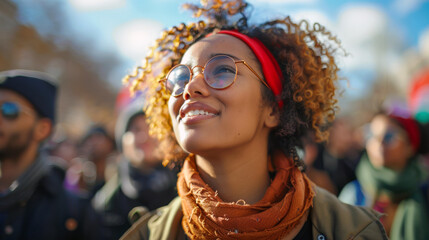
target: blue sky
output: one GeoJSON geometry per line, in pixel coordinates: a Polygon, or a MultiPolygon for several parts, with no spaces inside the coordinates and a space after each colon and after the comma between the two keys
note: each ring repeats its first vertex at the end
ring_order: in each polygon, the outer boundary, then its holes
{"type": "MultiPolygon", "coordinates": [[[[256,21],[268,20],[272,17],[291,15],[293,19],[299,20],[305,18],[312,22],[321,22],[339,36],[351,56],[339,61],[344,70],[343,75],[350,79],[348,93],[351,97],[360,95],[374,75],[380,68],[386,70],[398,66],[405,51],[412,49],[417,52],[429,50],[429,0],[378,0],[374,1],[354,0],[337,1],[333,0],[248,0],[254,7],[253,16],[256,21]]],[[[182,4],[189,1],[158,0],[43,0],[56,2],[65,10],[68,21],[71,27],[70,36],[89,40],[93,42],[93,52],[106,51],[117,52],[124,62],[113,75],[113,82],[120,84],[119,78],[125,74],[143,58],[147,48],[159,34],[161,30],[170,27],[179,23],[192,21],[191,14],[180,9],[182,4]]],[[[37,14],[38,0],[13,0],[20,7],[20,15],[23,22],[34,25],[42,32],[49,33],[49,30],[37,14]]]]}

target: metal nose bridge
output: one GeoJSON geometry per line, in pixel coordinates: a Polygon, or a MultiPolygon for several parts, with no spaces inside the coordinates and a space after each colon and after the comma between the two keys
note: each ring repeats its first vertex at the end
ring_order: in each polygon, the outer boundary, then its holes
{"type": "Polygon", "coordinates": [[[196,74],[194,74],[194,69],[197,68],[201,68],[201,70],[200,74],[202,74],[204,78],[204,73],[205,67],[200,65],[197,65],[195,66],[191,68],[190,67],[191,73],[191,79],[189,80],[192,80],[194,76],[198,75],[196,74]]]}
{"type": "MultiPolygon", "coordinates": [[[[199,65],[198,65],[191,67],[187,66],[190,71],[190,77],[188,82],[186,84],[185,82],[184,89],[188,88],[190,82],[191,83],[193,81],[194,77],[198,75],[198,73],[202,75],[204,82],[205,80],[204,72],[205,68],[206,67],[199,65]],[[197,68],[201,68],[201,71],[197,72],[197,74],[194,74],[194,69],[197,68]]],[[[187,90],[183,90],[185,91],[187,90]]]]}

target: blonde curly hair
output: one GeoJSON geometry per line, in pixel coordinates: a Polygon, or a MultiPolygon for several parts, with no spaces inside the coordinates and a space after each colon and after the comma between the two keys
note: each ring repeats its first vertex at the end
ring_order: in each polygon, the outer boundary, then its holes
{"type": "MultiPolygon", "coordinates": [[[[211,32],[223,29],[236,30],[251,37],[259,38],[270,51],[277,61],[283,73],[281,98],[285,105],[279,110],[280,116],[280,125],[271,132],[269,141],[270,149],[281,149],[286,150],[299,144],[301,138],[308,129],[314,131],[318,141],[326,140],[327,136],[327,127],[334,119],[337,101],[335,97],[338,68],[334,57],[339,50],[343,50],[339,40],[321,25],[317,23],[311,26],[306,20],[295,24],[289,17],[273,20],[257,25],[248,25],[246,13],[249,5],[241,0],[202,0],[201,5],[185,4],[184,8],[191,10],[195,16],[206,19],[194,23],[186,24],[182,23],[163,32],[161,37],[157,39],[144,60],[143,65],[138,67],[122,80],[130,85],[131,91],[146,89],[147,103],[145,110],[149,125],[149,133],[158,138],[165,153],[164,165],[180,163],[188,154],[184,152],[178,144],[174,135],[168,109],[168,102],[170,94],[159,81],[164,78],[170,69],[179,62],[186,51],[191,45],[211,32]]],[[[277,102],[272,92],[267,87],[261,87],[263,98],[268,104],[277,102]]]]}

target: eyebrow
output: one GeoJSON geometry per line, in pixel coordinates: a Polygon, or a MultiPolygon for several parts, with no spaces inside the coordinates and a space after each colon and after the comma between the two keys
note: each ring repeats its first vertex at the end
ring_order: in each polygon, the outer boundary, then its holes
{"type": "Polygon", "coordinates": [[[214,53],[210,55],[209,54],[209,59],[213,58],[213,57],[221,55],[225,55],[230,57],[236,60],[241,60],[241,59],[233,55],[225,53],[214,53]]]}

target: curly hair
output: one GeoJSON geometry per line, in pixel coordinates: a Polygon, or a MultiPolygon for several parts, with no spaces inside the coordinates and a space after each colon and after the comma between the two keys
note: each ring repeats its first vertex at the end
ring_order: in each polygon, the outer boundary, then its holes
{"type": "MultiPolygon", "coordinates": [[[[183,151],[177,142],[172,129],[172,125],[167,106],[170,95],[163,85],[159,83],[173,66],[179,63],[186,50],[194,43],[208,34],[218,30],[233,29],[263,42],[278,62],[283,74],[281,99],[284,103],[283,109],[278,109],[280,114],[280,125],[270,133],[269,142],[269,149],[281,149],[285,151],[301,144],[299,140],[309,128],[315,131],[317,140],[321,141],[327,139],[327,131],[326,126],[334,120],[337,100],[335,96],[338,68],[335,61],[335,56],[338,50],[343,50],[339,40],[321,25],[317,23],[311,27],[306,20],[295,24],[289,17],[274,20],[257,25],[248,25],[246,12],[250,5],[240,0],[202,0],[202,5],[185,4],[184,7],[194,12],[194,17],[202,17],[206,20],[187,25],[183,23],[163,32],[161,36],[151,48],[142,66],[137,67],[132,74],[128,75],[122,80],[130,85],[132,91],[143,88],[147,89],[147,106],[145,110],[150,128],[149,133],[157,137],[161,143],[160,147],[165,151],[164,165],[169,163],[173,165],[180,163],[188,154],[183,151]]],[[[261,86],[263,100],[269,104],[276,103],[276,99],[270,89],[261,86]]]]}

